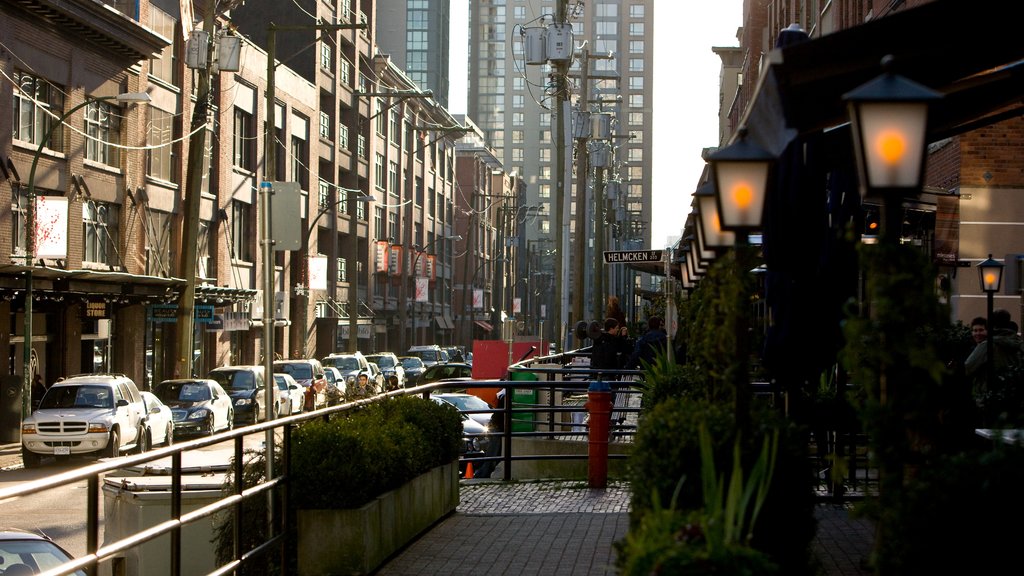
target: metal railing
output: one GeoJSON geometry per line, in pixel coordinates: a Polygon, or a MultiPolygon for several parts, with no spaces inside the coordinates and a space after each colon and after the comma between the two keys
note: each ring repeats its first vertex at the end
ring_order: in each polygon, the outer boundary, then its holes
{"type": "MultiPolygon", "coordinates": [[[[491,380],[438,382],[391,392],[307,413],[275,419],[137,454],[104,461],[0,490],[0,504],[86,481],[86,554],[44,572],[48,576],[69,574],[81,570],[92,576],[98,574],[101,563],[113,561],[130,550],[164,535],[169,535],[170,575],[175,576],[182,574],[182,531],[185,526],[218,513],[233,510],[234,551],[232,560],[220,566],[209,575],[227,574],[256,559],[274,553],[279,555],[282,574],[288,574],[291,535],[283,528],[291,509],[288,486],[290,481],[291,429],[316,419],[329,420],[361,406],[403,395],[420,395],[428,399],[432,393],[470,388],[502,388],[506,390],[504,406],[489,410],[506,423],[504,432],[483,434],[499,438],[505,445],[500,459],[505,462],[505,473],[508,480],[513,461],[587,458],[585,454],[513,454],[512,437],[542,436],[567,440],[577,440],[586,435],[587,424],[578,418],[565,421],[557,416],[583,413],[586,409],[580,404],[565,406],[555,402],[566,396],[585,392],[596,372],[524,366],[512,370],[512,374],[527,370],[545,375],[545,380],[491,380]],[[170,513],[168,519],[119,539],[100,544],[102,476],[114,471],[137,467],[170,457],[170,513]],[[183,454],[227,442],[233,443],[233,464],[226,473],[233,475],[232,492],[194,510],[183,512],[183,454]],[[272,471],[274,476],[248,486],[243,480],[244,437],[255,434],[265,434],[269,429],[281,436],[280,466],[272,471]],[[265,525],[273,527],[268,538],[250,550],[239,550],[240,534],[243,530],[241,509],[244,501],[260,497],[274,497],[277,504],[266,508],[265,525]],[[544,392],[551,399],[543,403],[522,403],[511,400],[517,391],[544,392]],[[512,423],[529,421],[541,430],[515,431],[512,423]]],[[[619,438],[629,438],[635,431],[635,424],[615,431],[619,438]]],[[[621,394],[631,394],[628,382],[614,382],[621,394]]],[[[622,407],[622,413],[637,413],[639,408],[622,407]]],[[[480,458],[473,461],[484,462],[488,458],[480,458]]]]}

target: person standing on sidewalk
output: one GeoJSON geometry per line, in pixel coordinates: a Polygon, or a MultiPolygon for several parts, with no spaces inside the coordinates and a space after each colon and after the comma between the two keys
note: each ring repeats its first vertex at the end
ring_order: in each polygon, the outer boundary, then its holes
{"type": "Polygon", "coordinates": [[[642,368],[644,362],[651,364],[657,355],[665,352],[667,345],[667,334],[663,327],[662,319],[657,316],[651,316],[648,320],[648,329],[637,341],[633,351],[624,368],[631,369],[642,368]]]}

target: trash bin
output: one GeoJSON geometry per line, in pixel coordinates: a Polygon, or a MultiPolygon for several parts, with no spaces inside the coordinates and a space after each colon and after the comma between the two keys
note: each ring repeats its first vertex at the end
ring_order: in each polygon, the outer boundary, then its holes
{"type": "MultiPolygon", "coordinates": [[[[522,388],[514,388],[512,395],[512,408],[536,408],[537,402],[537,389],[533,388],[526,389],[522,388]]],[[[513,413],[512,418],[512,432],[532,432],[535,428],[534,422],[536,419],[536,413],[513,413]]],[[[535,373],[528,372],[512,372],[509,379],[513,381],[534,382],[539,380],[535,373]]]]}

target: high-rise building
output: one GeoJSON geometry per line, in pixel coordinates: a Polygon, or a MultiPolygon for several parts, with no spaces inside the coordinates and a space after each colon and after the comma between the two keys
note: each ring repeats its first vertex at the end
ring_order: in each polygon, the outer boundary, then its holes
{"type": "Polygon", "coordinates": [[[444,107],[448,107],[449,75],[449,42],[450,0],[377,0],[376,41],[381,52],[390,56],[393,63],[422,89],[432,91],[436,100],[444,107]]]}
{"type": "MultiPolygon", "coordinates": [[[[526,203],[544,206],[544,218],[524,231],[528,243],[547,242],[555,252],[556,227],[561,225],[571,254],[560,254],[564,262],[577,257],[590,264],[595,246],[608,250],[638,248],[650,245],[651,197],[651,153],[653,61],[653,0],[603,0],[569,5],[565,0],[508,0],[470,3],[469,83],[467,113],[481,129],[508,172],[520,175],[526,186],[526,203]],[[566,141],[576,145],[565,158],[566,171],[574,175],[566,179],[564,198],[569,200],[558,223],[554,204],[559,197],[555,171],[557,163],[554,87],[563,79],[568,88],[566,99],[573,111],[573,126],[566,129],[566,141]],[[554,77],[559,67],[536,56],[535,32],[553,25],[563,12],[572,30],[572,56],[567,79],[554,77]],[[595,171],[591,162],[586,186],[579,202],[574,163],[585,145],[587,152],[599,147],[611,152],[607,165],[595,171]],[[579,129],[590,122],[580,120],[577,112],[610,112],[610,137],[601,145],[596,138],[580,138],[579,129]],[[588,212],[583,219],[576,218],[581,205],[588,212]],[[582,242],[578,235],[579,222],[583,222],[582,242]]],[[[599,271],[590,270],[582,279],[571,280],[562,292],[589,304],[583,318],[568,317],[571,323],[600,317],[604,310],[595,310],[594,283],[599,271]]],[[[617,269],[597,291],[612,295],[619,291],[630,291],[631,278],[617,269]]],[[[556,307],[548,301],[547,311],[556,307]]]]}

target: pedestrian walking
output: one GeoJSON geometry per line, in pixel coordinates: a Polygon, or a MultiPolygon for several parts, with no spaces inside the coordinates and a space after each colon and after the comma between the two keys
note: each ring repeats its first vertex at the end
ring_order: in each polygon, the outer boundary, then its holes
{"type": "Polygon", "coordinates": [[[644,363],[648,364],[652,363],[658,354],[664,353],[667,347],[667,335],[661,318],[657,316],[652,316],[648,319],[647,330],[636,342],[634,349],[624,368],[631,369],[642,368],[644,363]]]}

